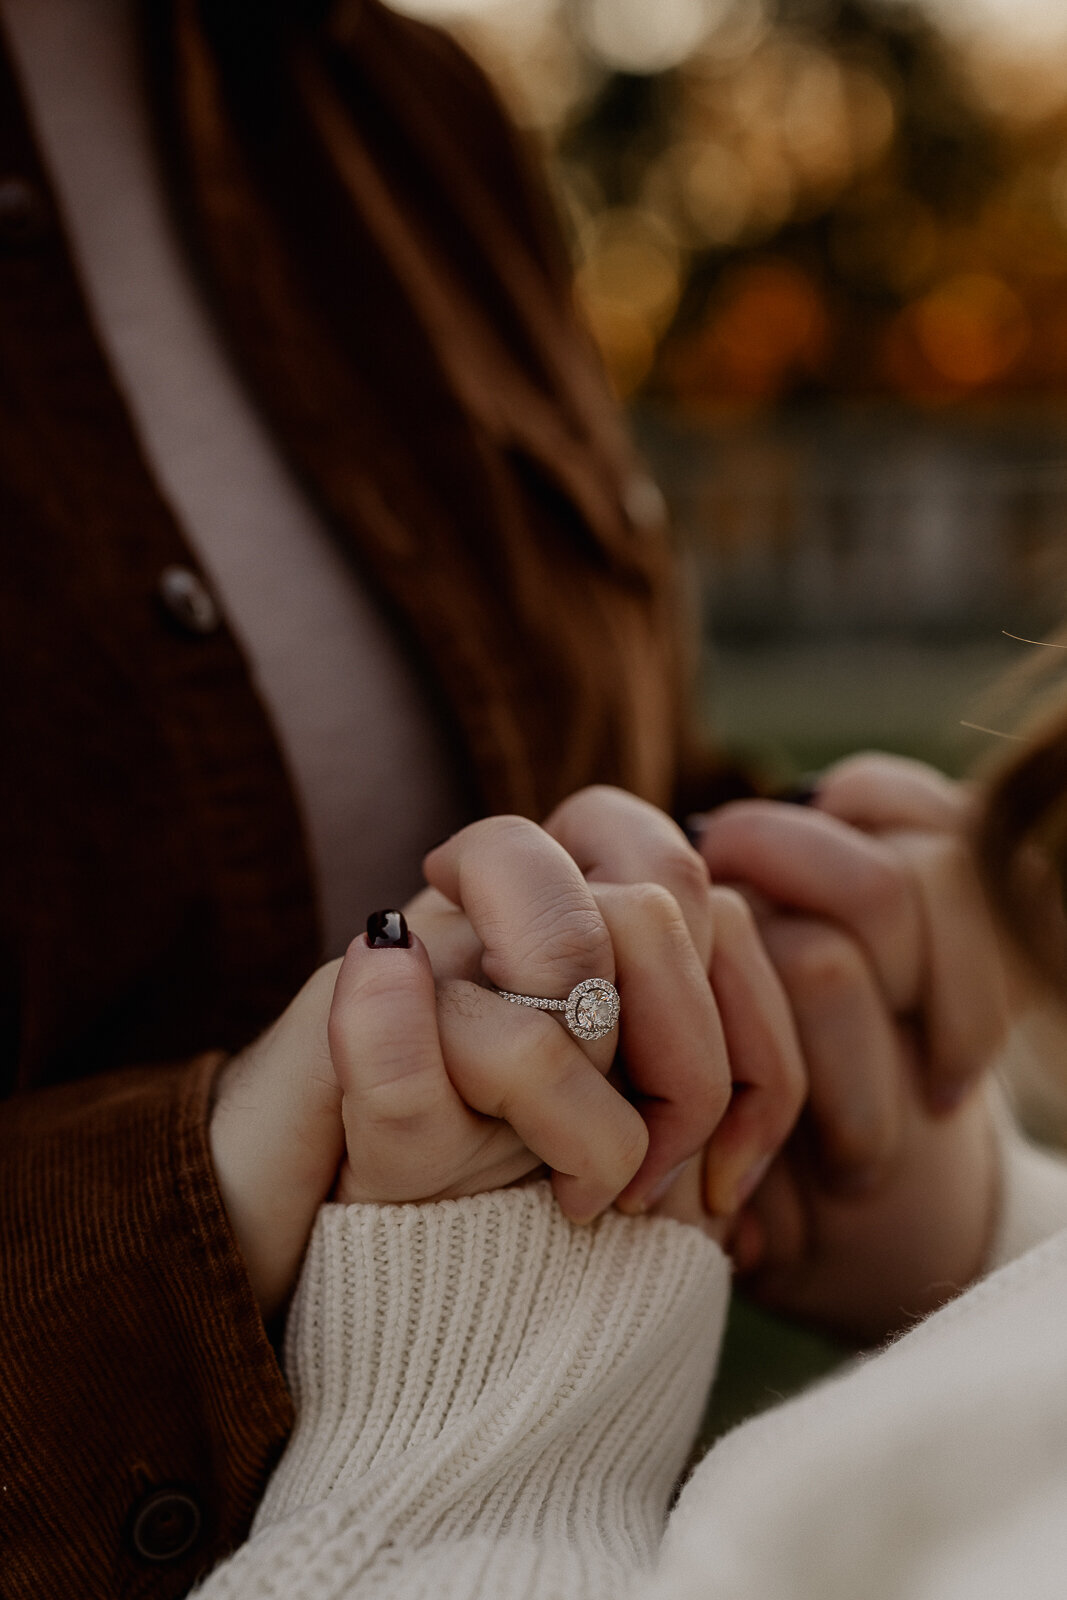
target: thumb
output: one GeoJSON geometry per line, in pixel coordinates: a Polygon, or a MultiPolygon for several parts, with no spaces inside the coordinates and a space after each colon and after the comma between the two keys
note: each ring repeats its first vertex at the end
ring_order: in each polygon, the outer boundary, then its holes
{"type": "Polygon", "coordinates": [[[438,1033],[435,980],[426,951],[398,911],[372,915],[367,933],[350,944],[337,977],[327,1028],[331,1060],[341,1094],[346,1150],[334,1198],[344,1203],[405,1201],[419,1198],[436,1190],[436,1166],[441,1142],[451,1131],[461,1104],[446,1071],[438,1033]]]}

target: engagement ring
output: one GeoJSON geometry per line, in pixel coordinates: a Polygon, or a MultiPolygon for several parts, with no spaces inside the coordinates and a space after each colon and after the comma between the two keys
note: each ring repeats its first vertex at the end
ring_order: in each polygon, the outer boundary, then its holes
{"type": "Polygon", "coordinates": [[[621,1007],[619,995],[613,984],[604,979],[592,978],[578,983],[566,999],[545,998],[500,990],[495,990],[500,997],[512,1003],[546,1011],[563,1012],[566,1025],[575,1037],[587,1041],[596,1040],[608,1034],[618,1021],[621,1007]]]}

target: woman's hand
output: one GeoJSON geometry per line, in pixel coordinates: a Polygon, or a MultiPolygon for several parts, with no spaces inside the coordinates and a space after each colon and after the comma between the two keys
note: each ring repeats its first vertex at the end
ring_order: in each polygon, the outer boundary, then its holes
{"type": "Polygon", "coordinates": [[[845,762],[823,777],[813,810],[754,801],[711,815],[701,847],[714,872],[746,885],[769,953],[793,1006],[810,1085],[809,1108],[784,1160],[777,1163],[739,1225],[735,1244],[739,1269],[753,1271],[753,1291],[770,1304],[867,1337],[880,1337],[970,1281],[981,1266],[993,1221],[997,1175],[988,1102],[977,1086],[1005,1038],[1008,1009],[1004,957],[965,846],[971,801],[968,791],[915,762],[867,755],[845,762]]]}
{"type": "Polygon", "coordinates": [[[560,1028],[533,1043],[515,1007],[462,978],[436,982],[424,945],[407,931],[401,913],[394,913],[408,942],[377,949],[363,935],[350,945],[337,978],[327,1027],[332,1059],[340,1087],[347,1149],[332,1198],[345,1203],[396,1203],[457,1197],[509,1185],[544,1165],[571,1179],[564,1192],[578,1221],[602,1208],[602,1196],[619,1191],[639,1164],[648,1141],[639,1113],[615,1092],[560,1028]]]}
{"type": "MultiPolygon", "coordinates": [[[[562,997],[585,976],[611,976],[609,958],[622,1001],[619,1036],[585,1048],[640,1111],[648,1132],[648,1149],[641,1166],[616,1200],[622,1210],[641,1211],[658,1201],[675,1175],[712,1139],[706,1160],[708,1209],[722,1217],[735,1212],[785,1139],[801,1107],[805,1078],[785,995],[760,945],[749,909],[736,894],[710,888],[707,869],[680,829],[661,811],[620,790],[598,787],[578,792],[548,817],[543,831],[518,818],[494,818],[463,831],[426,858],[426,875],[435,888],[411,903],[410,918],[429,948],[435,973],[489,979],[511,991],[562,997]],[[559,877],[547,878],[542,864],[546,833],[557,841],[559,877]],[[541,925],[548,894],[562,894],[546,918],[559,940],[550,956],[541,925]]],[[[548,1015],[515,1008],[548,1041],[561,1025],[548,1015]]]]}

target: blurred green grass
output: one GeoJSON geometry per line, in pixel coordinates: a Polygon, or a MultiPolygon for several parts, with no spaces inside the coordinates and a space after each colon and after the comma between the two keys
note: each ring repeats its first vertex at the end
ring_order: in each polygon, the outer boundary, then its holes
{"type": "Polygon", "coordinates": [[[758,647],[718,647],[708,640],[702,682],[702,712],[718,743],[758,760],[786,778],[798,772],[815,771],[856,750],[877,748],[927,761],[953,776],[965,775],[996,739],[963,725],[985,720],[984,695],[1017,659],[1022,646],[995,636],[987,641],[937,645],[890,638],[802,641],[758,647]]]}
{"type": "Polygon", "coordinates": [[[697,1457],[704,1454],[719,1437],[744,1420],[787,1398],[835,1370],[855,1352],[842,1344],[768,1314],[735,1292],[731,1304],[718,1374],[701,1427],[695,1451],[697,1457]]]}

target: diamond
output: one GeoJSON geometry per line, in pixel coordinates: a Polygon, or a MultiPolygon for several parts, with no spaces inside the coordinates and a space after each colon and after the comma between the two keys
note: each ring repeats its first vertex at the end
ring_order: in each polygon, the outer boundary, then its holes
{"type": "Polygon", "coordinates": [[[583,996],[576,1009],[576,1019],[579,1025],[585,1028],[610,1028],[613,1019],[611,1002],[608,996],[598,993],[583,996]]]}
{"type": "Polygon", "coordinates": [[[599,1039],[609,1033],[617,1021],[620,1013],[620,1003],[618,993],[609,981],[601,979],[589,979],[575,986],[566,1003],[566,1019],[569,1029],[576,1037],[586,1040],[599,1039]]]}

